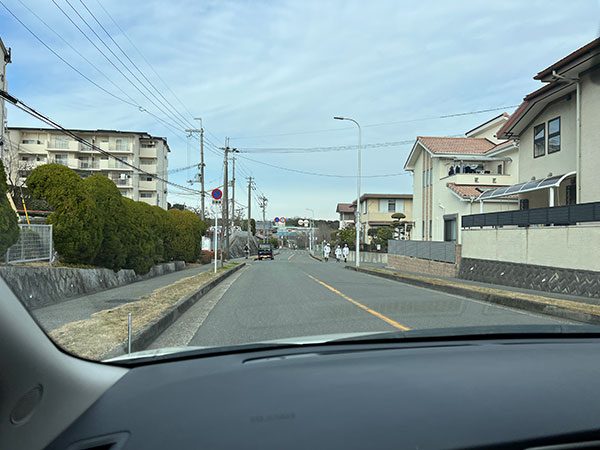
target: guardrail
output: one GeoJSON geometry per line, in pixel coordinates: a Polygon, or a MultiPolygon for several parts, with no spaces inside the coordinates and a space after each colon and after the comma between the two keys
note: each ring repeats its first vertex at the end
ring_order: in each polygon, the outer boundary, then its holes
{"type": "Polygon", "coordinates": [[[417,258],[451,263],[455,263],[456,259],[456,242],[434,241],[393,240],[388,240],[388,254],[396,255],[400,255],[417,258]]]}
{"type": "Polygon", "coordinates": [[[579,223],[600,221],[600,202],[594,202],[552,207],[489,213],[468,215],[462,216],[461,223],[462,228],[479,227],[500,227],[510,225],[525,227],[532,225],[574,225],[579,223]]]}

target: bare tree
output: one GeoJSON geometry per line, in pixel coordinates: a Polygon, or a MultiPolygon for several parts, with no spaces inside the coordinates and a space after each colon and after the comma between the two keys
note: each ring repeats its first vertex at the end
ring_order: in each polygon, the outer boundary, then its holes
{"type": "Polygon", "coordinates": [[[20,156],[20,144],[15,144],[7,137],[8,148],[3,155],[3,161],[5,168],[7,178],[7,182],[12,189],[21,188],[25,186],[25,177],[31,172],[35,166],[32,161],[23,161],[20,156]]]}

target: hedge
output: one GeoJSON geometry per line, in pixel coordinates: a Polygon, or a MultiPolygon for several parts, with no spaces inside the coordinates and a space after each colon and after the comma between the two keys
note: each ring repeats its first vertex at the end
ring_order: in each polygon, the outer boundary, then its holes
{"type": "Polygon", "coordinates": [[[122,268],[134,269],[139,274],[147,273],[154,264],[171,260],[198,261],[201,257],[201,244],[206,225],[194,212],[175,210],[165,211],[159,207],[122,197],[114,183],[102,174],[93,175],[83,180],[72,170],[59,164],[48,164],[35,168],[26,180],[33,197],[45,199],[56,210],[46,221],[54,225],[53,235],[54,245],[61,261],[69,263],[94,265],[109,268],[116,271],[122,268]]]}

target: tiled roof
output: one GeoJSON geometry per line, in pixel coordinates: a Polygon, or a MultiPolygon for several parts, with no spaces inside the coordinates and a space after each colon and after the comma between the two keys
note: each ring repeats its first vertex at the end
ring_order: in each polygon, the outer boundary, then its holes
{"type": "MultiPolygon", "coordinates": [[[[498,188],[500,186],[476,185],[457,185],[454,183],[446,183],[447,187],[457,194],[463,198],[476,198],[480,196],[485,190],[498,188]]],[[[519,198],[515,194],[504,198],[519,198]]]]}
{"type": "Polygon", "coordinates": [[[450,137],[426,137],[418,136],[418,141],[434,154],[483,154],[494,148],[495,144],[484,138],[450,137]]]}
{"type": "Polygon", "coordinates": [[[536,80],[541,80],[546,76],[551,75],[553,70],[559,71],[562,68],[574,60],[578,58],[587,52],[589,52],[599,47],[600,47],[600,38],[598,38],[576,50],[570,54],[543,70],[538,73],[534,78],[536,80]]]}
{"type": "Polygon", "coordinates": [[[336,212],[341,213],[347,213],[354,212],[355,208],[355,206],[351,203],[338,203],[337,205],[336,212]]]}

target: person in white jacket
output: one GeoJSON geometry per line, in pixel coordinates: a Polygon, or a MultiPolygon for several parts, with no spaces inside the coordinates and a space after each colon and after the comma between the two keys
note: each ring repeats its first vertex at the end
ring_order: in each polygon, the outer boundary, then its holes
{"type": "Polygon", "coordinates": [[[344,248],[342,249],[342,253],[344,258],[344,262],[347,263],[347,258],[349,254],[350,250],[348,246],[348,244],[345,244],[344,248]]]}
{"type": "Polygon", "coordinates": [[[331,252],[331,249],[328,243],[326,243],[323,249],[323,255],[326,263],[327,261],[328,263],[329,256],[331,252]]]}
{"type": "Polygon", "coordinates": [[[336,261],[339,263],[341,259],[342,254],[342,250],[340,246],[341,245],[338,245],[335,250],[336,261]]]}

